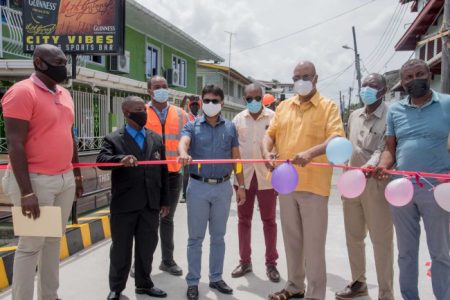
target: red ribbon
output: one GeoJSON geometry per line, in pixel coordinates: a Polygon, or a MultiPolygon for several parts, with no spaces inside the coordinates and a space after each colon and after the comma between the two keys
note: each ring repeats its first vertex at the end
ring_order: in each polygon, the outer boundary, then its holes
{"type": "Polygon", "coordinates": [[[415,180],[417,184],[420,188],[423,188],[424,186],[424,184],[420,182],[420,176],[417,172],[415,175],[415,180]]]}
{"type": "MultiPolygon", "coordinates": [[[[268,162],[281,163],[292,162],[289,160],[277,160],[255,159],[217,159],[213,160],[193,160],[190,164],[221,164],[244,163],[264,163],[268,162]]],[[[420,172],[420,176],[417,171],[408,171],[386,170],[386,173],[393,175],[399,175],[415,177],[417,182],[419,177],[435,178],[444,181],[450,180],[450,174],[430,173],[420,172]]],[[[373,168],[366,168],[354,167],[343,165],[337,165],[325,163],[319,163],[313,162],[306,165],[308,166],[330,168],[335,168],[355,170],[359,170],[367,172],[373,171],[373,168]]],[[[119,167],[123,165],[120,163],[74,163],[73,167],[81,168],[92,167],[119,167]]],[[[177,164],[178,160],[155,160],[153,161],[139,161],[137,165],[152,165],[173,164],[177,164]]],[[[0,165],[0,170],[7,169],[7,165],[0,165]]],[[[422,182],[418,182],[418,184],[423,186],[422,182]]]]}

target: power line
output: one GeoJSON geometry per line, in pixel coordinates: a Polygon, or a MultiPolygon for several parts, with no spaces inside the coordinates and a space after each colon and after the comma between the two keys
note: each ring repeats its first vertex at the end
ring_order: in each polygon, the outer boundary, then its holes
{"type": "Polygon", "coordinates": [[[370,73],[363,60],[361,58],[360,61],[362,64],[364,70],[367,75],[371,74],[370,73]]]}
{"type": "Polygon", "coordinates": [[[384,44],[378,52],[376,56],[374,56],[371,62],[371,67],[374,68],[386,54],[386,52],[389,48],[394,40],[399,29],[402,23],[407,11],[407,6],[405,5],[402,9],[401,14],[393,26],[393,29],[386,39],[384,44]]]}
{"type": "Polygon", "coordinates": [[[326,77],[318,81],[320,83],[321,83],[330,79],[334,79],[332,78],[337,77],[334,80],[334,81],[341,77],[346,71],[352,67],[353,67],[354,63],[353,61],[352,64],[351,64],[342,70],[332,75],[326,77]]]}
{"type": "Polygon", "coordinates": [[[366,58],[366,61],[368,61],[373,55],[377,53],[377,51],[380,47],[380,46],[384,41],[385,37],[387,36],[387,32],[390,31],[391,26],[397,15],[400,11],[399,12],[399,8],[401,8],[401,4],[402,3],[398,2],[393,14],[392,15],[383,33],[380,38],[380,39],[376,45],[366,58]]]}
{"type": "Polygon", "coordinates": [[[398,52],[396,51],[394,51],[394,52],[391,56],[386,62],[379,70],[378,73],[382,70],[383,66],[384,67],[387,67],[387,66],[398,52]]]}
{"type": "Polygon", "coordinates": [[[270,40],[254,46],[239,51],[236,53],[240,53],[255,49],[264,46],[290,37],[296,35],[300,33],[319,26],[334,20],[345,15],[349,14],[370,4],[376,1],[377,0],[371,0],[367,2],[354,8],[329,18],[322,21],[301,29],[286,35],[277,38],[272,40],[270,40]]]}

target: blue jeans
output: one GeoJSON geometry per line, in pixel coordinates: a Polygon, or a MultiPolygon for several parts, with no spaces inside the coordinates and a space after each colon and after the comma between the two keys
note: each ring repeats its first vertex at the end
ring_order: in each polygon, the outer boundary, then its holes
{"type": "Polygon", "coordinates": [[[186,279],[188,286],[198,285],[201,275],[202,243],[204,239],[207,226],[209,220],[210,245],[209,268],[209,278],[210,282],[215,282],[222,280],[223,266],[225,251],[225,244],[224,239],[233,191],[230,181],[218,184],[208,184],[190,178],[187,189],[186,198],[188,217],[188,231],[189,235],[187,248],[188,268],[188,272],[186,279]]]}
{"type": "Polygon", "coordinates": [[[414,196],[412,201],[407,205],[403,207],[395,207],[391,206],[392,215],[397,237],[398,251],[399,251],[398,260],[400,272],[400,288],[404,300],[420,300],[418,290],[418,259],[420,236],[420,219],[422,216],[427,238],[427,243],[432,262],[431,271],[433,292],[437,300],[446,300],[450,299],[450,245],[449,222],[450,214],[439,207],[434,198],[433,193],[424,188],[415,187],[414,196]]]}

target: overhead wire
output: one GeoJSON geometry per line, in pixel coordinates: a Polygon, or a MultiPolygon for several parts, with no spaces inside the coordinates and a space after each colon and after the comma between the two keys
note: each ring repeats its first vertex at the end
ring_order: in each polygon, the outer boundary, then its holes
{"type": "Polygon", "coordinates": [[[386,54],[388,49],[393,46],[392,43],[394,40],[399,29],[401,24],[402,24],[407,11],[407,6],[405,5],[402,10],[401,14],[398,18],[394,26],[383,47],[378,50],[378,55],[374,56],[369,66],[373,69],[378,65],[381,60],[386,54]]]}
{"type": "Polygon", "coordinates": [[[372,58],[372,56],[376,54],[378,49],[379,49],[387,35],[388,31],[390,31],[394,20],[396,19],[396,17],[399,13],[401,8],[401,4],[400,1],[399,1],[391,17],[378,42],[371,52],[368,55],[365,59],[367,61],[372,58]]]}
{"type": "Polygon", "coordinates": [[[242,50],[240,50],[232,54],[240,53],[255,49],[284,39],[291,37],[300,33],[311,29],[322,25],[341,17],[345,15],[349,14],[370,4],[371,4],[377,0],[370,0],[370,1],[343,12],[341,13],[313,24],[304,28],[298,30],[289,34],[270,40],[256,45],[242,50]]]}
{"type": "Polygon", "coordinates": [[[340,71],[333,74],[324,78],[319,80],[318,83],[322,83],[323,82],[334,78],[334,80],[336,80],[341,77],[344,73],[354,65],[354,62],[351,63],[353,64],[351,64],[345,68],[340,71]]]}

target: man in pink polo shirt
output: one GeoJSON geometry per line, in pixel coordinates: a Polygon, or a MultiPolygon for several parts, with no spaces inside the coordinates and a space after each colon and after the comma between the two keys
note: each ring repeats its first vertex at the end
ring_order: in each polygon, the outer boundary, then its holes
{"type": "MultiPolygon", "coordinates": [[[[72,162],[78,162],[78,155],[72,128],[74,120],[74,104],[69,91],[58,85],[67,78],[67,60],[64,54],[59,48],[49,45],[41,45],[36,48],[33,57],[35,72],[30,78],[19,82],[12,86],[3,97],[2,103],[10,161],[9,168],[2,182],[4,191],[8,195],[15,206],[21,206],[23,215],[35,219],[40,217],[40,206],[60,206],[62,213],[63,233],[76,194],[79,198],[83,192],[80,170],[72,167],[72,162]]],[[[36,266],[38,266],[38,299],[53,300],[58,298],[60,238],[38,237],[20,237],[14,260],[13,275],[12,300],[33,300],[34,281],[36,266]]]]}

